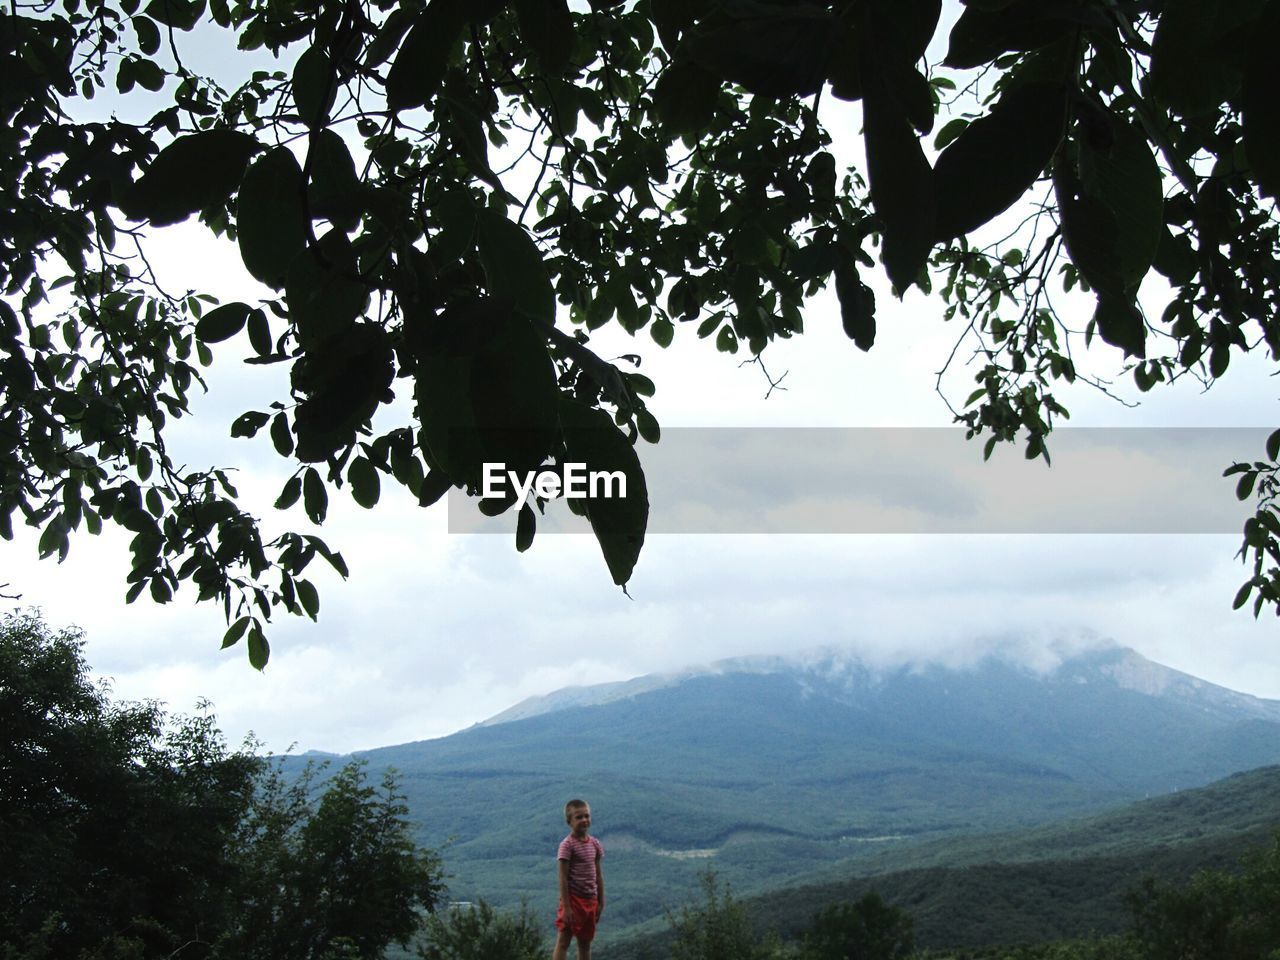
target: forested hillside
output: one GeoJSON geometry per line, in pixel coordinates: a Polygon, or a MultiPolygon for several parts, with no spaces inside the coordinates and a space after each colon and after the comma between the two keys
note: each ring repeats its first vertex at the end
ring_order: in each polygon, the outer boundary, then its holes
{"type": "MultiPolygon", "coordinates": [[[[826,870],[824,881],[790,885],[745,899],[742,904],[756,936],[772,931],[789,941],[800,937],[823,907],[857,901],[872,891],[912,916],[917,946],[940,951],[1041,943],[1123,933],[1132,926],[1133,913],[1127,898],[1151,877],[1167,884],[1187,881],[1201,870],[1232,868],[1247,856],[1271,845],[1280,829],[1280,807],[1274,802],[1280,787],[1280,766],[1240,774],[1209,786],[1119,808],[1104,814],[1035,830],[943,840],[891,854],[884,853],[859,866],[826,870]]],[[[623,960],[667,956],[673,933],[665,921],[650,925],[650,933],[619,944],[610,956],[623,960]]]]}

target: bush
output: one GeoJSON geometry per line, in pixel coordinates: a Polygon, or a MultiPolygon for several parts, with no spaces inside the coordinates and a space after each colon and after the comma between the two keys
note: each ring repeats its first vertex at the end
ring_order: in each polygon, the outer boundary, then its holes
{"type": "Polygon", "coordinates": [[[804,939],[805,960],[844,960],[855,957],[859,960],[900,960],[910,955],[914,947],[913,920],[899,908],[887,906],[876,892],[869,892],[857,902],[829,906],[816,916],[812,927],[804,939]]]}
{"type": "Polygon", "coordinates": [[[418,953],[423,960],[543,960],[547,952],[538,922],[525,905],[516,915],[498,912],[482,899],[477,904],[453,905],[446,913],[436,913],[427,919],[418,953]]]}
{"type": "Polygon", "coordinates": [[[758,942],[744,906],[734,899],[727,883],[722,887],[714,871],[709,871],[700,876],[704,901],[698,906],[684,906],[678,914],[668,914],[674,937],[671,953],[672,960],[770,960],[781,951],[776,941],[758,942]]]}

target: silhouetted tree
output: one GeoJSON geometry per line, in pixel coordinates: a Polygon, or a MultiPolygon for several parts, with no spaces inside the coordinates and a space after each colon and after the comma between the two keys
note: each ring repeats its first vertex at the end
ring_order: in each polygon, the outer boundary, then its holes
{"type": "Polygon", "coordinates": [[[392,942],[408,943],[443,892],[439,860],[413,842],[406,809],[392,773],[372,787],[360,762],[348,764],[323,783],[314,767],[293,778],[246,751],[229,751],[208,710],[193,717],[169,717],[155,704],[118,703],[90,679],[79,632],[54,630],[32,613],[0,619],[0,873],[0,957],[15,960],[79,956],[113,958],[191,957],[373,960],[392,942]]]}
{"type": "MultiPolygon", "coordinates": [[[[627,584],[643,544],[649,506],[635,440],[658,440],[647,377],[593,353],[590,334],[611,322],[664,348],[679,334],[759,357],[772,340],[802,334],[807,299],[833,283],[846,333],[864,351],[876,341],[875,300],[862,275],[880,262],[898,293],[938,282],[945,317],[959,319],[977,382],[956,418],[989,445],[1017,439],[1036,457],[1064,409],[1054,391],[1075,379],[1079,337],[1112,345],[1141,390],[1185,376],[1216,381],[1239,354],[1256,349],[1280,360],[1278,230],[1273,200],[1280,188],[1280,117],[1270,83],[1280,4],[1263,0],[973,0],[949,23],[940,0],[558,0],[151,0],[9,4],[0,23],[0,190],[0,536],[14,518],[41,528],[40,554],[64,557],[74,532],[114,522],[134,535],[128,596],[167,602],[184,582],[228,611],[227,644],[244,640],[257,667],[269,656],[263,625],[277,609],[317,617],[318,591],[304,575],[318,556],[346,575],[343,558],[310,533],[265,537],[222,470],[182,467],[165,440],[219,343],[239,337],[251,363],[288,365],[289,390],[231,424],[235,437],[268,431],[273,448],[296,465],[276,504],[320,523],[335,487],[371,508],[391,481],[428,506],[454,486],[478,496],[482,462],[524,470],[565,460],[626,475],[628,497],[582,500],[614,582],[627,584]],[[193,217],[236,245],[262,296],[218,304],[216,290],[171,291],[144,255],[165,227],[193,217]],[[278,56],[281,70],[229,54],[227,82],[199,75],[185,55],[200,43],[278,56]],[[865,167],[842,170],[823,120],[862,131],[865,167]],[[1079,332],[1058,310],[1069,290],[1086,290],[1094,313],[1079,332]],[[948,51],[940,64],[924,57],[944,29],[948,51]],[[407,403],[370,426],[399,388],[407,403]]],[[[1260,462],[1239,465],[1241,495],[1261,497],[1243,548],[1256,564],[1237,604],[1280,600],[1279,431],[1260,462]]],[[[520,508],[516,547],[531,545],[538,512],[520,508]]],[[[511,492],[480,505],[490,513],[514,505],[511,492]]]]}

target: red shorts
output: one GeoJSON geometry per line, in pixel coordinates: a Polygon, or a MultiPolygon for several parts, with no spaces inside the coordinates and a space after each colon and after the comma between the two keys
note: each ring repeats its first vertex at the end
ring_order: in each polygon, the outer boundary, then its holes
{"type": "Polygon", "coordinates": [[[595,936],[598,913],[598,904],[596,898],[583,898],[569,893],[574,915],[572,924],[565,922],[563,902],[558,906],[555,927],[562,931],[568,929],[572,937],[577,938],[580,943],[590,943],[595,936]]]}

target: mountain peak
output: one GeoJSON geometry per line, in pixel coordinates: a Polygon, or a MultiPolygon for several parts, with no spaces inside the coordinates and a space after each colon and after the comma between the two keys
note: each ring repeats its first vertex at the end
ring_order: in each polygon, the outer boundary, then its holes
{"type": "Polygon", "coordinates": [[[695,679],[737,675],[788,677],[807,695],[820,694],[845,703],[875,690],[889,679],[915,675],[972,680],[977,674],[1022,674],[1048,683],[1102,684],[1141,695],[1195,703],[1208,712],[1251,716],[1257,719],[1280,720],[1280,702],[1263,700],[1218,686],[1150,660],[1132,649],[1106,640],[1084,648],[1042,647],[1034,657],[1017,647],[996,650],[965,661],[938,662],[918,660],[889,663],[848,648],[824,646],[788,654],[739,656],[670,672],[595,685],[568,687],[527,699],[476,725],[490,727],[569,709],[598,706],[628,700],[683,685],[695,679]]]}

